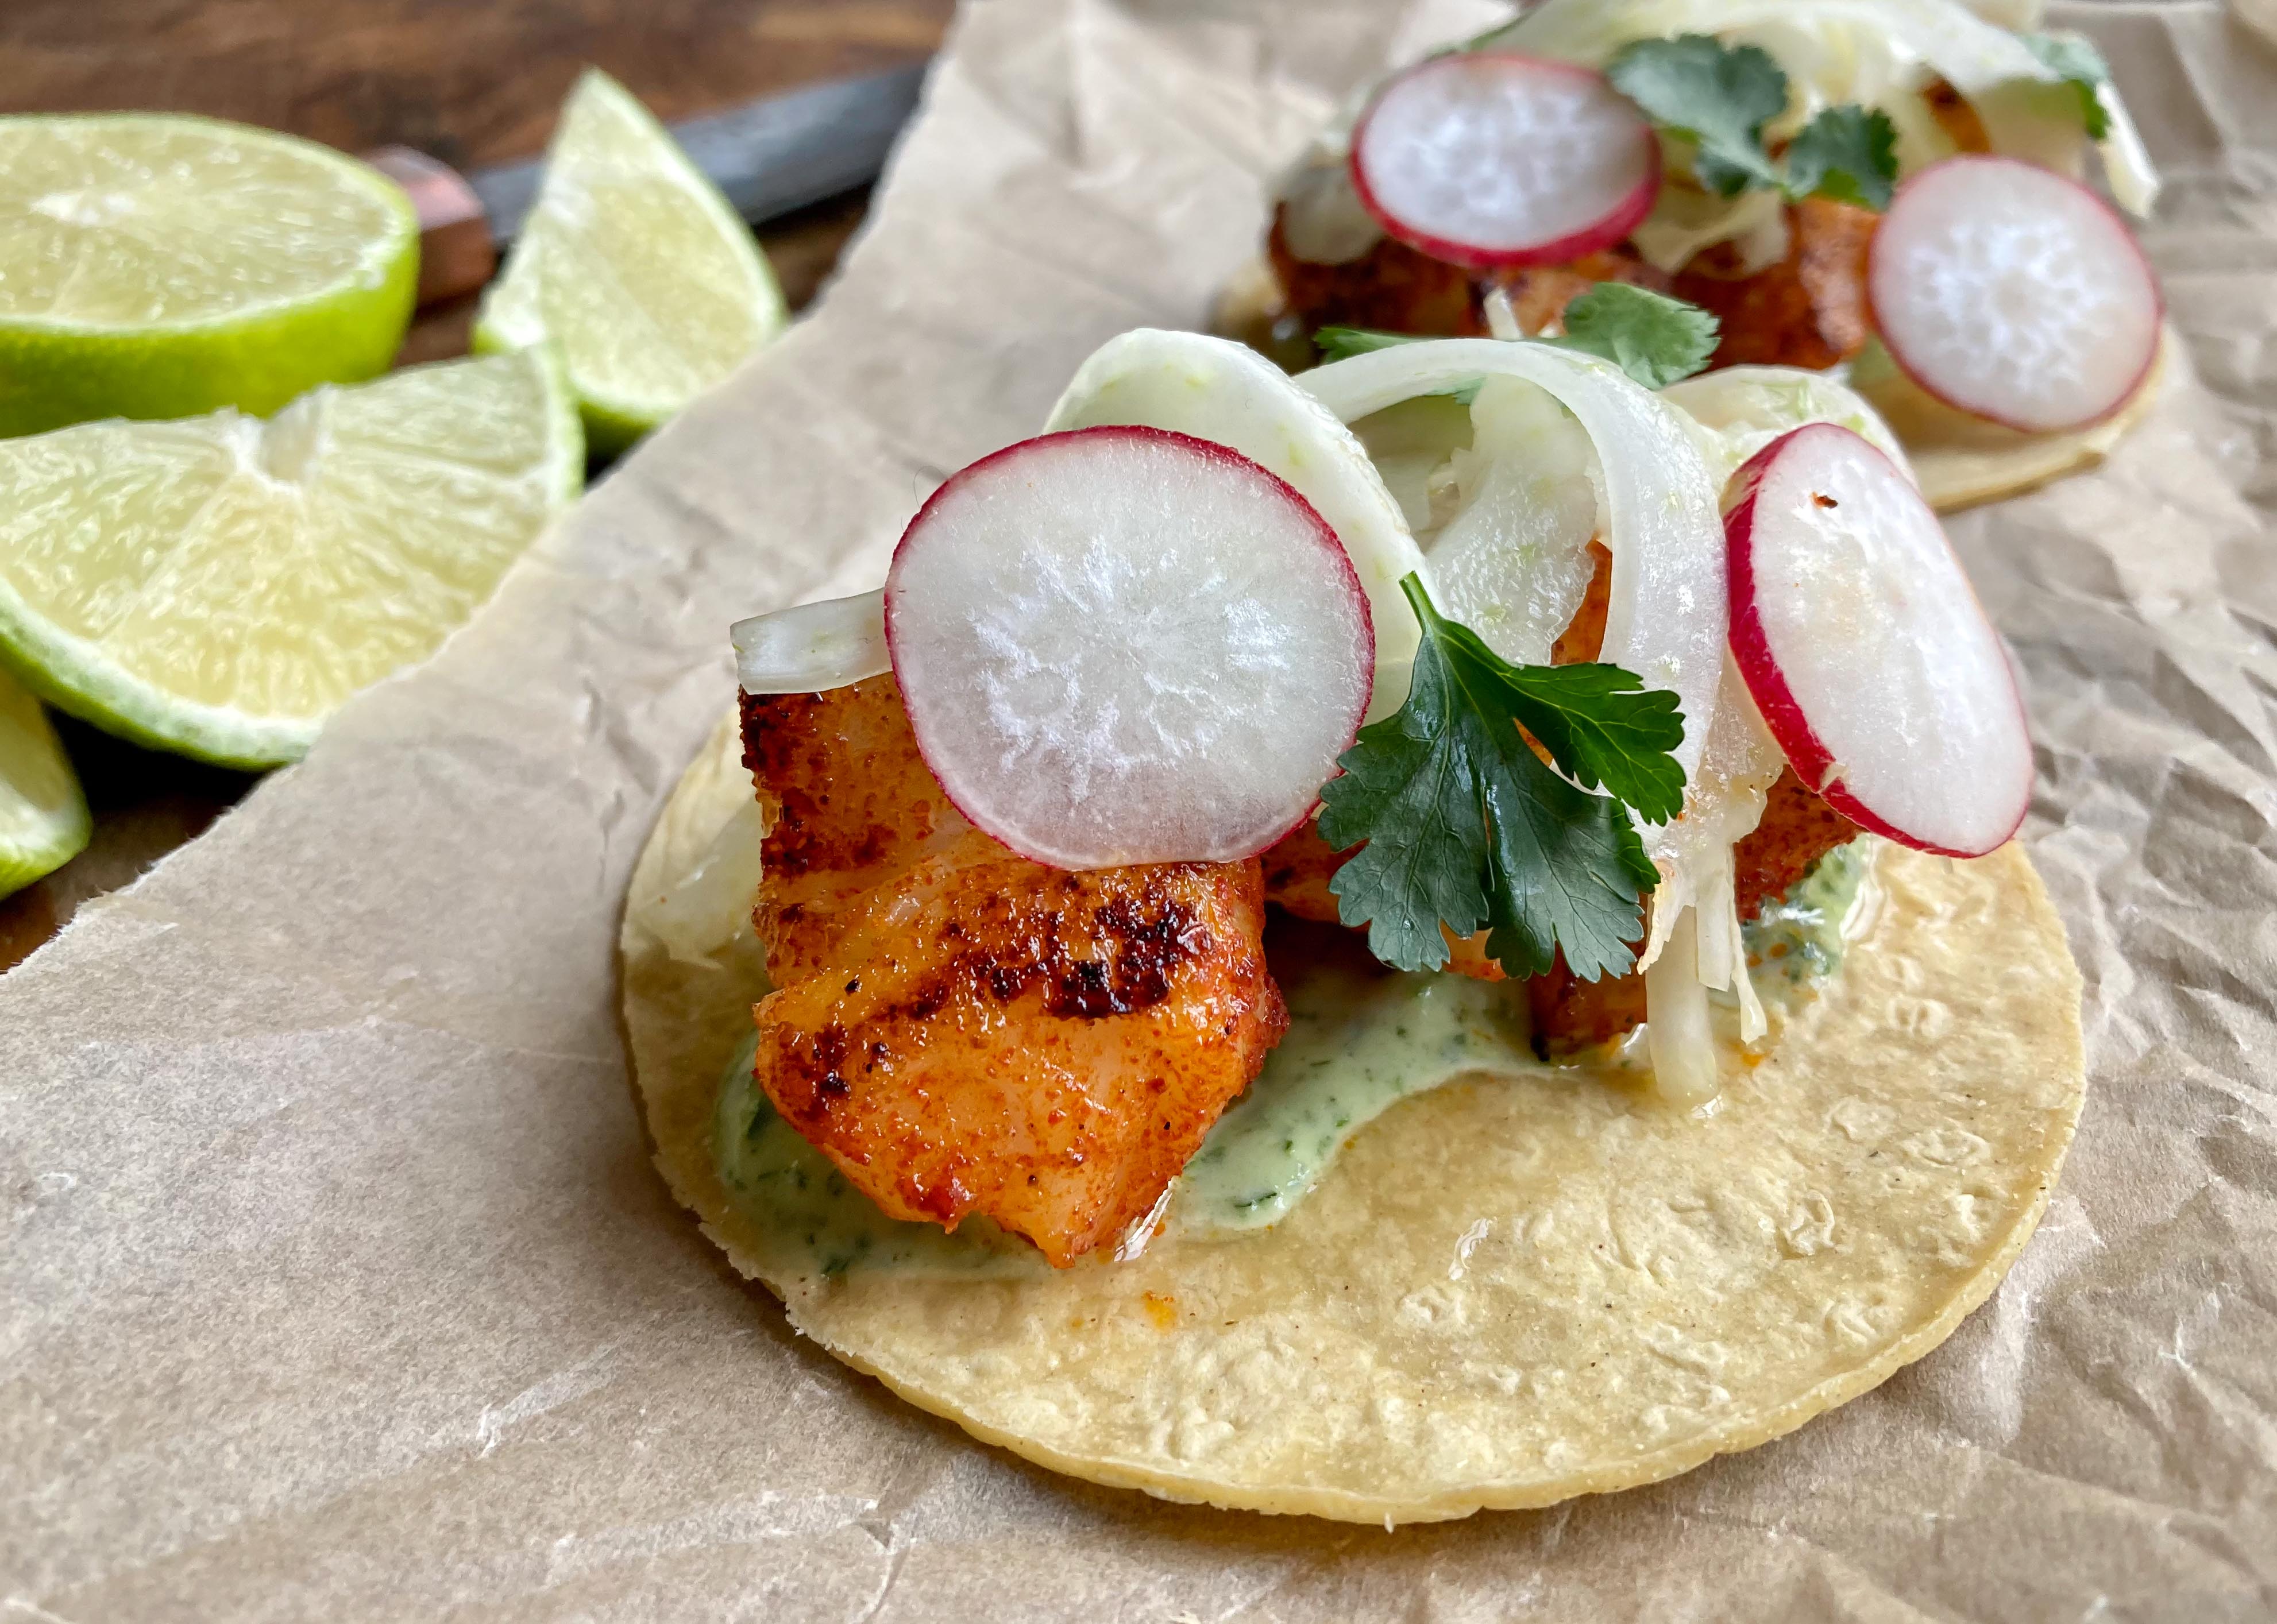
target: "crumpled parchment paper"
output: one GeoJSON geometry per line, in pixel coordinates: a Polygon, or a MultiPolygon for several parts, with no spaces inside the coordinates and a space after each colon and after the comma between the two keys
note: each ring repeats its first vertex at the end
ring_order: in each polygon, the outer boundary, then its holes
{"type": "Polygon", "coordinates": [[[627,875],[661,800],[731,696],[726,624],[765,607],[874,585],[899,526],[946,470],[1032,431],[1082,355],[1131,324],[1194,324],[1259,239],[1265,180],[1344,89],[1384,63],[1480,20],[1460,0],[979,0],[964,13],[867,232],[818,315],[643,449],[516,571],[494,604],[429,666],[354,702],[309,756],[132,890],[94,907],[0,988],[0,1619],[749,1618],[759,1620],[2256,1619],[2277,1608],[2277,48],[2208,1],[2060,9],[2103,42],[2170,183],[2151,244],[2194,369],[2104,470],[1955,520],[1953,532],[2025,671],[2043,771],[2028,836],[2084,970],[2091,1089],[2083,1127],[2044,1228],[1999,1294],[1937,1355],[1790,1438],[1649,1490],[1394,1533],[1184,1508],[1059,1479],[978,1446],[800,1343],[698,1235],[653,1173],[625,1079],[613,949],[627,875]]]}

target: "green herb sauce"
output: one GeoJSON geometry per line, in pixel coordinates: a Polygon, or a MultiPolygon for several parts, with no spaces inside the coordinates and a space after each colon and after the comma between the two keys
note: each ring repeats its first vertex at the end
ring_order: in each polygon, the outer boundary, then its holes
{"type": "MultiPolygon", "coordinates": [[[[1552,1072],[1532,1056],[1524,996],[1516,986],[1443,974],[1394,974],[1376,964],[1352,934],[1276,922],[1270,953],[1290,1010],[1290,1029],[1249,1089],[1220,1119],[1178,1181],[1167,1215],[1170,1228],[1192,1235],[1236,1233],[1271,1226],[1295,1209],[1359,1131],[1394,1104],[1469,1073],[1552,1072]]],[[[970,1278],[1012,1278],[1047,1268],[1032,1248],[983,1219],[967,1219],[956,1233],[887,1218],[775,1112],[750,1076],[756,1037],[744,1044],[723,1076],[714,1127],[714,1158],[723,1184],[788,1271],[833,1276],[857,1269],[970,1278]]],[[[1870,863],[1863,840],[1835,850],[1744,930],[1758,986],[1767,998],[1801,989],[1840,966],[1847,927],[1857,915],[1870,863]]]]}
{"type": "Polygon", "coordinates": [[[1246,1093],[1224,1112],[1183,1174],[1170,1211],[1171,1223],[1191,1231],[1245,1230],[1270,1225],[1293,1210],[1359,1130],[1394,1104],[1466,1073],[1549,1070],[1531,1055],[1524,992],[1517,986],[1447,974],[1387,974],[1352,938],[1307,942],[1308,952],[1276,954],[1276,966],[1290,1008],[1290,1028],[1246,1093]]]}
{"type": "Polygon", "coordinates": [[[912,1273],[999,1279],[1047,1269],[1034,1248],[983,1219],[968,1219],[952,1234],[933,1225],[892,1219],[848,1182],[841,1172],[783,1120],[754,1082],[752,1069],[757,1043],[755,1033],[726,1069],[716,1109],[713,1153],[717,1171],[740,1210],[762,1232],[766,1247],[800,1271],[835,1276],[854,1269],[887,1269],[912,1273]]]}
{"type": "Polygon", "coordinates": [[[1760,997],[1771,998],[1802,990],[1840,968],[1850,925],[1864,894],[1870,861],[1869,836],[1827,852],[1805,877],[1778,899],[1764,905],[1755,919],[1742,925],[1742,936],[1760,997]]]}

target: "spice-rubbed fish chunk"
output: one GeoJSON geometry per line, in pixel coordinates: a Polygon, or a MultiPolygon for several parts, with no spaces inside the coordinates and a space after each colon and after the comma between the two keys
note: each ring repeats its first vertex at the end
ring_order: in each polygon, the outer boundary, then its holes
{"type": "Polygon", "coordinates": [[[1264,961],[1262,886],[1257,863],[1154,865],[1072,874],[1026,861],[969,829],[922,766],[890,677],[827,694],[745,701],[746,755],[762,797],[779,808],[756,916],[780,990],[758,1006],[757,1081],[785,1118],[891,1217],[953,1226],[975,1212],[1030,1239],[1058,1266],[1111,1241],[1150,1210],[1227,1104],[1245,1088],[1285,1028],[1286,1012],[1264,961]]]}
{"type": "Polygon", "coordinates": [[[753,918],[778,987],[812,975],[826,963],[837,934],[877,891],[920,861],[978,862],[1001,860],[1005,849],[980,834],[957,812],[918,755],[893,678],[884,675],[849,687],[813,694],[741,696],[744,763],[773,817],[762,850],[765,878],[753,918]]]}
{"type": "Polygon", "coordinates": [[[1342,325],[1431,336],[1486,336],[1483,298],[1497,288],[1508,296],[1521,330],[1533,334],[1559,324],[1570,300],[1601,283],[1618,280],[1664,293],[1672,280],[1626,248],[1593,252],[1565,263],[1477,273],[1431,257],[1390,237],[1379,238],[1363,254],[1344,263],[1324,264],[1301,260],[1289,248],[1283,227],[1284,209],[1277,211],[1268,240],[1268,257],[1282,288],[1284,304],[1308,329],[1342,325]]]}

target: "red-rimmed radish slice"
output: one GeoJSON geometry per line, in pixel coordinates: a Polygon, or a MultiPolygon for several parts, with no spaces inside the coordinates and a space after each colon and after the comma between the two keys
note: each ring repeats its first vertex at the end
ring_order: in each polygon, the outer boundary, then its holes
{"type": "Polygon", "coordinates": [[[1396,76],[1379,91],[1353,133],[1352,154],[1353,182],[1363,203],[1393,237],[1441,260],[1477,268],[1553,263],[1620,242],[1648,216],[1658,194],[1659,144],[1649,124],[1600,73],[1575,65],[1504,52],[1480,52],[1433,57],[1396,76]]]}
{"type": "Polygon", "coordinates": [[[1246,858],[1268,848],[1309,814],[1368,707],[1375,656],[1367,601],[1336,534],[1289,483],[1230,448],[1161,429],[1116,425],[1044,435],[989,456],[949,478],[912,520],[896,549],[885,588],[887,639],[918,745],[945,791],[974,825],[1030,859],[1067,869],[1246,858]]]}
{"type": "Polygon", "coordinates": [[[1794,429],[1762,449],[1736,472],[1725,497],[1732,653],[1764,720],[1801,778],[1862,827],[1916,848],[1958,856],[1978,856],[2005,843],[2023,820],[2034,779],[2031,747],[2012,667],[1934,513],[1898,467],[1853,431],[1818,422],[1794,429]]]}
{"type": "Polygon", "coordinates": [[[1960,411],[2025,432],[2066,431],[2094,422],[2118,410],[2144,381],[2156,358],[2163,312],[2161,292],[2140,248],[2116,212],[2083,186],[2049,171],[2005,156],[1962,156],[1931,165],[1904,182],[1872,237],[1867,288],[1877,331],[1896,364],[1922,389],[1960,411]]]}

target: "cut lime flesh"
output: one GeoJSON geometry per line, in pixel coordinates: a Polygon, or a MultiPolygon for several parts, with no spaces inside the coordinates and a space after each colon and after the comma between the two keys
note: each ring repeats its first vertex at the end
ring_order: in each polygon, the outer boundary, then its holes
{"type": "Polygon", "coordinates": [[[589,69],[565,105],[538,197],[501,275],[485,297],[474,341],[481,353],[507,351],[549,340],[560,345],[595,450],[613,453],[673,414],[781,330],[788,317],[780,288],[745,224],[639,102],[607,76],[589,69]]]}
{"type": "Polygon", "coordinates": [[[92,823],[80,787],[50,723],[31,693],[0,673],[0,897],[7,896],[57,869],[87,846],[92,823]]]}
{"type": "Polygon", "coordinates": [[[377,170],[311,142],[219,121],[163,114],[0,117],[0,435],[22,435],[110,415],[162,420],[232,406],[265,415],[319,383],[361,380],[381,373],[401,345],[417,278],[418,230],[408,200],[377,170]]]}
{"type": "Polygon", "coordinates": [[[334,709],[359,688],[429,654],[491,596],[501,576],[583,482],[583,437],[555,358],[543,350],[409,369],[362,387],[318,389],[267,422],[228,412],[169,423],[96,422],[0,444],[0,660],[50,702],[118,735],[225,764],[261,768],[298,757],[334,709]]]}

